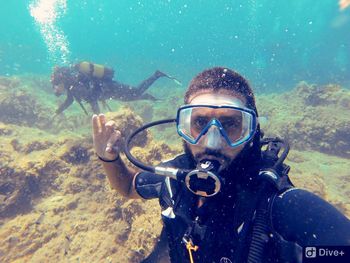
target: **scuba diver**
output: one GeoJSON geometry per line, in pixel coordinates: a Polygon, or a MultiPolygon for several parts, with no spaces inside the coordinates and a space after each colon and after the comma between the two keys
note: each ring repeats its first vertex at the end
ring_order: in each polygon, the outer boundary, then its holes
{"type": "Polygon", "coordinates": [[[86,115],[89,115],[82,102],[84,101],[90,104],[92,111],[96,114],[100,113],[99,101],[110,111],[111,111],[106,102],[106,100],[113,99],[124,101],[141,100],[157,100],[151,95],[144,92],[157,80],[162,77],[166,77],[171,79],[180,84],[178,80],[158,70],[148,78],[142,82],[136,87],[118,82],[113,80],[114,70],[101,65],[95,64],[88,62],[82,62],[70,67],[55,67],[51,76],[51,82],[56,96],[60,96],[66,93],[66,99],[55,112],[58,115],[68,108],[74,101],[78,102],[86,115]]]}
{"type": "Polygon", "coordinates": [[[130,134],[123,147],[120,132],[114,121],[107,121],[103,114],[92,116],[94,149],[103,166],[109,180],[111,187],[127,198],[158,199],[162,209],[161,216],[164,225],[160,240],[154,252],[142,262],[208,262],[225,263],[234,262],[302,262],[305,246],[350,246],[350,221],[333,206],[313,193],[294,187],[288,176],[290,167],[283,163],[289,151],[288,143],[278,138],[264,138],[260,129],[258,113],[253,92],[247,80],[234,71],[226,68],[216,67],[202,72],[191,81],[184,98],[185,105],[178,109],[176,118],[149,123],[130,134]],[[172,122],[176,123],[177,131],[183,140],[184,153],[155,167],[144,164],[131,155],[129,144],[135,135],[150,127],[172,122]],[[137,168],[127,166],[119,156],[122,149],[128,158],[137,168]]]}

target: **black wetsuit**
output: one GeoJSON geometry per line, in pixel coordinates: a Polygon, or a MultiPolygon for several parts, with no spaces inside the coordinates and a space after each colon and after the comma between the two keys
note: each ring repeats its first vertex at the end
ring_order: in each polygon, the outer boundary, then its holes
{"type": "MultiPolygon", "coordinates": [[[[235,262],[239,263],[246,262],[252,233],[252,216],[256,208],[256,204],[259,198],[257,194],[259,186],[252,183],[247,183],[243,180],[237,183],[231,192],[209,198],[202,207],[197,208],[198,197],[193,194],[177,181],[169,179],[147,172],[140,172],[136,178],[136,190],[144,199],[158,198],[163,211],[162,216],[164,224],[168,237],[169,251],[171,262],[190,262],[187,250],[182,242],[182,238],[197,216],[200,222],[196,227],[193,236],[194,245],[198,245],[199,249],[193,253],[194,262],[235,262]],[[173,207],[174,218],[170,215],[168,207],[173,207]]],[[[350,221],[334,207],[319,197],[305,190],[291,188],[278,194],[272,194],[269,204],[269,222],[268,231],[269,235],[266,252],[262,262],[301,262],[302,254],[302,247],[317,245],[350,245],[350,221]]],[[[165,164],[168,166],[193,170],[194,166],[184,154],[165,164]]]]}
{"type": "Polygon", "coordinates": [[[86,114],[88,114],[82,103],[84,101],[90,104],[92,111],[96,114],[100,113],[100,109],[98,103],[100,101],[106,105],[105,100],[114,99],[123,101],[142,100],[157,100],[151,95],[144,92],[159,78],[166,76],[163,72],[157,71],[148,78],[143,81],[136,87],[109,79],[101,79],[93,77],[90,77],[78,72],[73,67],[67,78],[62,78],[67,94],[66,100],[62,103],[56,111],[56,114],[60,114],[72,104],[74,100],[78,102],[86,114]]]}

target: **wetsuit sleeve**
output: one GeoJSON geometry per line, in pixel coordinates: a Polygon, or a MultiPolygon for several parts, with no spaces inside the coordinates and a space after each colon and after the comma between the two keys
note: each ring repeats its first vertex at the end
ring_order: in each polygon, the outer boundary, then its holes
{"type": "Polygon", "coordinates": [[[62,113],[65,109],[66,109],[72,104],[74,100],[73,96],[71,92],[67,91],[67,96],[65,100],[59,107],[56,111],[55,113],[58,114],[62,113]]]}
{"type": "Polygon", "coordinates": [[[161,189],[165,179],[163,176],[161,176],[148,172],[141,172],[136,175],[135,182],[135,188],[137,192],[142,198],[147,199],[159,198],[161,193],[161,189]]]}
{"type": "Polygon", "coordinates": [[[272,207],[271,215],[272,225],[275,230],[286,240],[298,243],[300,246],[321,245],[350,245],[350,221],[339,211],[329,203],[314,194],[304,190],[293,188],[280,195],[275,197],[272,207]]]}

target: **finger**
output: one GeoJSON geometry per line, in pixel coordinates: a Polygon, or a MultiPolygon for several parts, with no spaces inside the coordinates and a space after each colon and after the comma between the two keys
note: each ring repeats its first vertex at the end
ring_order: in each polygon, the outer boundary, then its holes
{"type": "Polygon", "coordinates": [[[98,117],[95,113],[92,117],[92,123],[93,135],[97,135],[99,132],[99,128],[98,121],[99,123],[98,117]]]}
{"type": "Polygon", "coordinates": [[[118,142],[120,142],[121,138],[121,134],[120,131],[114,131],[111,135],[107,143],[106,147],[106,151],[109,153],[117,153],[119,151],[118,142]]]}
{"type": "Polygon", "coordinates": [[[106,118],[104,114],[99,114],[100,126],[101,132],[104,133],[105,133],[106,129],[105,124],[106,126],[106,118]]]}
{"type": "Polygon", "coordinates": [[[105,124],[106,130],[108,133],[112,133],[113,131],[117,130],[117,126],[115,122],[113,121],[109,121],[105,124]]]}
{"type": "Polygon", "coordinates": [[[109,152],[110,152],[116,149],[118,145],[117,145],[121,140],[121,135],[120,131],[116,130],[114,130],[111,135],[107,143],[106,147],[106,151],[109,152]]]}

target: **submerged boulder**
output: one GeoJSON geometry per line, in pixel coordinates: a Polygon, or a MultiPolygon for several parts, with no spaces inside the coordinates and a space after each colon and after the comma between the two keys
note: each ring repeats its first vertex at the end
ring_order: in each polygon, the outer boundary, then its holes
{"type": "Polygon", "coordinates": [[[29,88],[26,83],[17,77],[5,78],[0,76],[0,122],[20,125],[31,127],[41,127],[47,125],[50,121],[52,115],[50,116],[51,109],[47,107],[39,97],[45,97],[46,95],[43,90],[37,89],[37,90],[29,88]]]}
{"type": "Polygon", "coordinates": [[[262,126],[267,135],[272,136],[278,136],[286,139],[291,143],[292,147],[302,150],[309,149],[343,157],[350,157],[350,91],[342,88],[336,85],[319,86],[311,85],[302,82],[293,91],[278,95],[276,94],[260,97],[258,101],[261,116],[267,116],[269,120],[267,125],[262,126]]]}
{"type": "Polygon", "coordinates": [[[0,76],[0,90],[10,90],[19,86],[21,82],[19,78],[17,77],[6,77],[0,76]]]}
{"type": "Polygon", "coordinates": [[[78,164],[84,164],[90,161],[90,156],[92,155],[91,150],[91,144],[89,144],[85,141],[75,141],[74,143],[72,142],[68,149],[68,151],[63,154],[61,158],[62,159],[68,163],[75,165],[78,164]]]}
{"type": "MultiPolygon", "coordinates": [[[[108,120],[112,120],[116,123],[115,128],[119,130],[121,132],[122,136],[122,140],[124,140],[135,130],[143,125],[143,121],[141,117],[137,115],[128,107],[124,107],[119,110],[120,111],[114,112],[110,112],[106,114],[107,121],[108,120]]],[[[148,136],[146,131],[144,131],[136,136],[133,140],[131,145],[140,146],[144,146],[146,145],[148,136]]]]}
{"type": "Polygon", "coordinates": [[[0,121],[5,123],[20,124],[28,126],[33,126],[38,120],[38,115],[36,110],[38,106],[34,98],[27,94],[23,92],[14,92],[16,93],[11,93],[6,96],[1,98],[0,105],[0,112],[1,110],[0,121]]]}
{"type": "Polygon", "coordinates": [[[24,213],[29,212],[32,208],[32,199],[40,195],[40,189],[38,177],[32,174],[29,174],[24,171],[19,171],[7,166],[2,166],[0,169],[1,176],[0,181],[0,196],[1,200],[0,205],[0,219],[3,218],[11,217],[24,213]]]}

